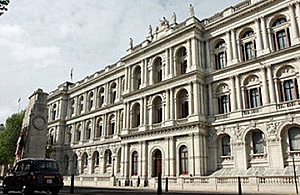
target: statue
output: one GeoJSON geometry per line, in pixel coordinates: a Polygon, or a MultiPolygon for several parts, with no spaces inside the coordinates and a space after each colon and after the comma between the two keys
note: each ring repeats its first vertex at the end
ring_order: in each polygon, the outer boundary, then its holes
{"type": "Polygon", "coordinates": [[[131,37],[129,43],[130,49],[133,49],[133,39],[131,37]]]}
{"type": "Polygon", "coordinates": [[[177,13],[173,12],[172,19],[173,19],[173,23],[176,24],[176,14],[177,13]]]}
{"type": "Polygon", "coordinates": [[[152,36],[152,27],[150,23],[149,28],[149,34],[151,38],[152,36]]]}
{"type": "Polygon", "coordinates": [[[164,16],[162,20],[160,20],[160,26],[163,26],[168,27],[169,26],[169,22],[168,21],[164,16]]]}
{"type": "Polygon", "coordinates": [[[194,17],[195,14],[194,7],[191,3],[189,6],[190,17],[194,17]]]}

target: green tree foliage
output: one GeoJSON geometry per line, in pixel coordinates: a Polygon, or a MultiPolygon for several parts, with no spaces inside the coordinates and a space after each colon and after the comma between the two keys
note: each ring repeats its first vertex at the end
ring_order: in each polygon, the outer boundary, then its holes
{"type": "Polygon", "coordinates": [[[0,131],[0,164],[9,164],[14,162],[15,158],[15,153],[17,145],[17,141],[22,127],[22,123],[24,116],[25,112],[24,111],[20,113],[14,114],[6,120],[5,130],[0,131]]]}
{"type": "Polygon", "coordinates": [[[9,9],[7,7],[10,2],[10,0],[0,0],[0,16],[3,14],[5,14],[3,13],[9,9]]]}

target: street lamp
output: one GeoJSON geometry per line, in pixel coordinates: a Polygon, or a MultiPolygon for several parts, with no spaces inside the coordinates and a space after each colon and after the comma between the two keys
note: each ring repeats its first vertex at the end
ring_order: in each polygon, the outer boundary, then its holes
{"type": "Polygon", "coordinates": [[[296,191],[296,194],[298,194],[298,190],[297,179],[295,165],[294,154],[292,157],[293,166],[294,178],[294,179],[296,191]]]}

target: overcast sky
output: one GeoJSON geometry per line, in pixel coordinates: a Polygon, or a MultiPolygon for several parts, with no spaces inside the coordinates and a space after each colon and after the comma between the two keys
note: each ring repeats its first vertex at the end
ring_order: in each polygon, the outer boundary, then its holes
{"type": "Polygon", "coordinates": [[[132,38],[135,45],[143,41],[148,34],[148,27],[150,23],[153,27],[159,26],[159,20],[165,17],[171,22],[171,13],[176,12],[178,23],[183,22],[189,15],[189,3],[193,4],[195,8],[195,16],[201,20],[212,16],[230,6],[235,5],[243,0],[124,0],[12,0],[9,6],[9,11],[0,17],[0,65],[1,69],[0,84],[0,123],[5,123],[6,118],[19,111],[25,109],[28,103],[28,98],[36,89],[41,88],[47,92],[55,90],[58,85],[66,81],[70,81],[70,71],[73,67],[73,82],[78,81],[89,75],[102,69],[106,66],[115,63],[124,56],[129,44],[129,38],[132,38]],[[19,97],[21,100],[18,105],[19,97]]]}

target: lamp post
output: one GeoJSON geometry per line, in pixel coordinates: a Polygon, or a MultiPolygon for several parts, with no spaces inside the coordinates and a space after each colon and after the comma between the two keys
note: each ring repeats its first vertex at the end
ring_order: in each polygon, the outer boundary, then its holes
{"type": "Polygon", "coordinates": [[[293,167],[294,179],[296,191],[296,194],[298,194],[298,190],[297,179],[295,165],[294,154],[292,157],[293,167]]]}

